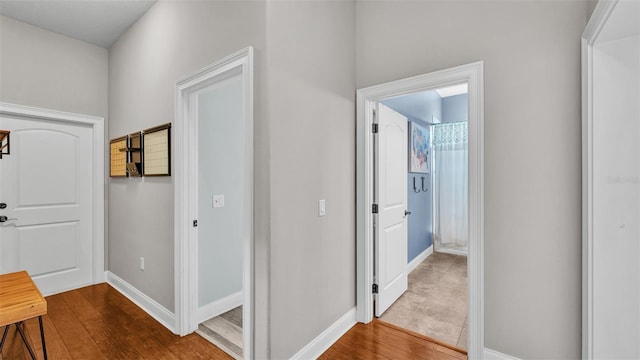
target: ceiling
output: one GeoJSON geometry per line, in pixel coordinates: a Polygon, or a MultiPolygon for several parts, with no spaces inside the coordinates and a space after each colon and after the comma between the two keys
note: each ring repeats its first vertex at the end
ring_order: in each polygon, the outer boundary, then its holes
{"type": "Polygon", "coordinates": [[[108,48],[132,25],[149,10],[157,0],[77,0],[73,1],[67,0],[0,0],[0,14],[48,30],[103,47],[108,48]]]}

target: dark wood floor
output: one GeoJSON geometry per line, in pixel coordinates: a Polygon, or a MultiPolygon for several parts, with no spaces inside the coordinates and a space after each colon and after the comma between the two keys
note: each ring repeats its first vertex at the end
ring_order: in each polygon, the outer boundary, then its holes
{"type": "MultiPolygon", "coordinates": [[[[113,288],[105,283],[47,297],[48,313],[43,319],[45,330],[48,358],[52,360],[83,359],[93,360],[104,359],[168,359],[233,359],[197,334],[180,337],[173,334],[113,288]]],[[[0,359],[5,360],[31,359],[13,326],[0,359]]],[[[42,358],[38,324],[36,318],[26,322],[26,330],[41,360],[42,358]]]]}
{"type": "MultiPolygon", "coordinates": [[[[197,334],[180,337],[173,334],[113,288],[106,284],[100,284],[47,297],[48,313],[43,319],[49,360],[76,359],[80,360],[149,359],[233,359],[197,334]]],[[[417,334],[402,330],[392,325],[377,320],[367,325],[357,324],[322,355],[320,359],[433,359],[438,360],[467,359],[466,354],[417,334]]],[[[28,360],[29,356],[13,326],[7,338],[0,360],[28,360]]],[[[42,354],[37,319],[26,321],[26,332],[41,360],[42,354]]]]}
{"type": "Polygon", "coordinates": [[[375,320],[366,325],[358,323],[343,336],[318,359],[322,360],[337,359],[341,360],[356,359],[424,360],[428,359],[439,360],[467,360],[466,351],[439,342],[422,335],[379,320],[375,320]]]}

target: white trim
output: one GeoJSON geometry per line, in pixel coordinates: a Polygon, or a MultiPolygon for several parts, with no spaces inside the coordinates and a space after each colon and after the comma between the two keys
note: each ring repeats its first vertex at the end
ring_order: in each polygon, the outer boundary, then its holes
{"type": "Polygon", "coordinates": [[[593,359],[594,355],[593,346],[594,342],[593,305],[594,301],[593,246],[593,147],[593,48],[601,32],[617,4],[619,0],[600,0],[597,4],[591,17],[582,35],[581,44],[582,54],[581,58],[582,64],[582,359],[593,359]]]}
{"type": "Polygon", "coordinates": [[[364,323],[370,322],[373,317],[373,298],[371,292],[373,281],[373,255],[372,216],[370,211],[373,198],[372,143],[370,132],[372,121],[372,110],[375,103],[385,98],[467,82],[469,86],[469,251],[468,259],[469,289],[469,358],[477,358],[482,356],[484,348],[484,221],[484,132],[483,62],[473,63],[358,90],[357,95],[357,143],[356,147],[357,167],[357,220],[357,286],[356,290],[357,320],[364,323]]]}
{"type": "Polygon", "coordinates": [[[205,321],[220,315],[237,307],[243,304],[243,292],[239,291],[215,301],[198,308],[198,323],[201,323],[205,321]]]}
{"type": "Polygon", "coordinates": [[[160,304],[127,282],[111,272],[105,272],[106,278],[106,282],[159,322],[168,329],[174,333],[177,333],[174,327],[175,321],[175,315],[160,304]]]}
{"type": "Polygon", "coordinates": [[[253,47],[248,47],[216,62],[179,81],[176,85],[176,119],[174,129],[174,137],[175,191],[174,235],[175,239],[175,283],[176,329],[180,335],[186,335],[196,330],[198,324],[197,313],[197,266],[198,262],[197,241],[197,231],[192,226],[192,220],[197,218],[197,187],[191,186],[197,180],[194,175],[197,168],[197,124],[192,123],[194,118],[191,98],[202,88],[239,74],[242,78],[243,86],[243,110],[245,155],[244,168],[247,179],[243,193],[247,194],[244,205],[243,262],[243,320],[244,356],[248,359],[253,359],[253,308],[254,304],[253,293],[254,286],[253,279],[254,260],[253,249],[253,186],[254,182],[253,157],[253,91],[254,87],[253,62],[253,47]]]}
{"type": "Polygon", "coordinates": [[[356,308],[353,308],[346,313],[294,355],[289,359],[316,359],[332,346],[336,341],[356,324],[356,308]]]}
{"type": "Polygon", "coordinates": [[[416,268],[433,253],[433,244],[430,246],[408,263],[407,268],[407,273],[411,272],[416,268]]]}
{"type": "Polygon", "coordinates": [[[105,210],[104,198],[105,190],[105,176],[104,172],[105,160],[104,153],[105,149],[104,118],[94,116],[26,106],[22,105],[0,102],[0,114],[13,115],[44,120],[79,124],[91,126],[93,135],[93,181],[94,185],[93,198],[93,259],[92,280],[94,285],[105,281],[104,274],[105,269],[104,258],[104,232],[105,210]]]}
{"type": "Polygon", "coordinates": [[[488,348],[484,348],[483,360],[520,360],[519,358],[499,352],[488,348]]]}

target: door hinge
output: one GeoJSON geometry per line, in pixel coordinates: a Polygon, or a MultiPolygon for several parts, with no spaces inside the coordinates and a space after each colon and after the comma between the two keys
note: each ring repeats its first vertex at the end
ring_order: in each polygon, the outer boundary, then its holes
{"type": "Polygon", "coordinates": [[[377,134],[378,132],[378,124],[374,124],[376,123],[372,124],[372,133],[377,134]]]}
{"type": "Polygon", "coordinates": [[[198,220],[193,220],[193,227],[198,227],[198,220]]]}
{"type": "Polygon", "coordinates": [[[378,284],[372,284],[372,293],[377,294],[378,292],[378,284]]]}
{"type": "Polygon", "coordinates": [[[378,204],[372,204],[372,213],[377,214],[378,212],[378,204]]]}

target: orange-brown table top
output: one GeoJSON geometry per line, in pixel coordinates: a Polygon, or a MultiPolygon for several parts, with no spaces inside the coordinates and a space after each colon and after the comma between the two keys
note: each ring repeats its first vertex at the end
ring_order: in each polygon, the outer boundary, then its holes
{"type": "Polygon", "coordinates": [[[0,327],[42,315],[47,314],[47,305],[46,301],[33,281],[26,271],[20,271],[12,273],[0,275],[0,327]]]}

